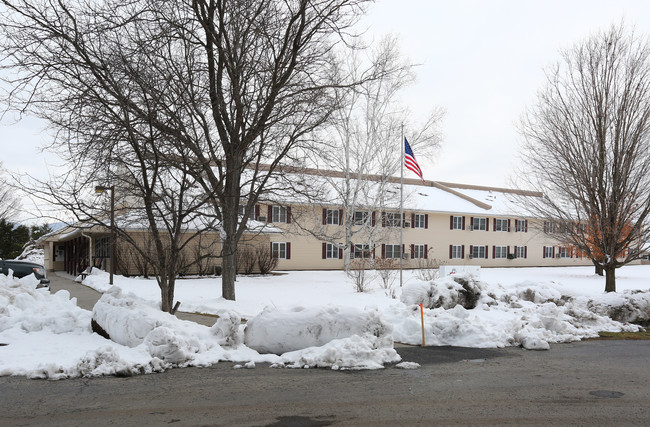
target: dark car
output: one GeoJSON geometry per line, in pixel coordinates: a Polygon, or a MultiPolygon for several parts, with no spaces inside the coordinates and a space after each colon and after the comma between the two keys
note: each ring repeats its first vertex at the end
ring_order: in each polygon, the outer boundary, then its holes
{"type": "Polygon", "coordinates": [[[46,278],[46,269],[41,265],[30,261],[14,260],[0,260],[0,273],[8,276],[10,268],[13,272],[13,276],[17,278],[25,277],[34,274],[36,278],[40,280],[40,284],[36,288],[49,288],[50,280],[46,278]]]}

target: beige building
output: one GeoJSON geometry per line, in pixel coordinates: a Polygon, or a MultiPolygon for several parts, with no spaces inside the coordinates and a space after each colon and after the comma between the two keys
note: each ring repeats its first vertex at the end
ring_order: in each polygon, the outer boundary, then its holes
{"type": "MultiPolygon", "coordinates": [[[[352,260],[367,259],[370,265],[375,260],[398,260],[402,255],[405,268],[442,265],[473,265],[487,267],[555,266],[590,265],[591,261],[569,247],[563,245],[544,232],[544,222],[526,215],[516,200],[525,197],[541,197],[540,193],[510,189],[440,182],[405,179],[403,216],[400,221],[399,204],[395,199],[381,207],[360,204],[347,212],[332,194],[330,203],[314,204],[295,203],[285,204],[280,201],[257,206],[256,219],[264,221],[283,232],[270,235],[272,253],[279,258],[277,270],[318,270],[343,269],[348,251],[352,260]],[[345,239],[347,226],[354,235],[345,239]]],[[[382,190],[394,194],[399,191],[399,179],[391,179],[382,190]]],[[[327,185],[336,186],[336,180],[343,180],[343,174],[329,171],[327,185]]],[[[392,265],[383,261],[378,265],[392,265]]]]}
{"type": "MultiPolygon", "coordinates": [[[[323,270],[344,269],[348,255],[351,262],[369,267],[397,267],[402,256],[404,268],[433,267],[440,265],[472,265],[486,267],[558,266],[590,265],[591,261],[570,248],[561,244],[544,232],[544,222],[527,215],[517,202],[523,197],[541,197],[539,193],[501,188],[404,179],[403,215],[400,219],[399,200],[399,179],[391,178],[386,181],[377,176],[366,177],[370,184],[364,198],[344,209],[343,198],[334,189],[341,188],[345,178],[341,172],[321,172],[305,169],[288,171],[302,181],[319,182],[322,203],[307,202],[293,195],[290,187],[284,195],[276,196],[276,201],[258,204],[251,220],[257,230],[246,234],[241,243],[241,249],[267,248],[271,256],[278,258],[277,270],[323,270]]],[[[65,228],[40,239],[45,249],[45,265],[48,270],[64,270],[77,275],[90,265],[106,269],[110,267],[110,235],[107,229],[97,226],[65,228]]],[[[191,257],[208,250],[215,256],[188,270],[186,274],[211,273],[220,265],[220,241],[218,232],[210,232],[188,247],[183,256],[191,257]]],[[[116,272],[133,275],[143,274],[143,266],[136,253],[118,240],[116,272]]],[[[137,241],[146,246],[147,229],[134,228],[128,232],[137,241]]]]}

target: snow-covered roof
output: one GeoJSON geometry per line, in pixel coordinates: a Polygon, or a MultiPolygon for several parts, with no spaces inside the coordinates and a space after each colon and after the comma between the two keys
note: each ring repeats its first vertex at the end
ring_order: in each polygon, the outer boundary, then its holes
{"type": "MultiPolygon", "coordinates": [[[[471,185],[436,181],[421,181],[413,179],[404,179],[404,209],[411,211],[486,215],[531,216],[520,202],[527,197],[542,197],[541,193],[523,190],[471,185]]],[[[344,191],[346,179],[344,172],[289,167],[284,169],[285,175],[277,180],[284,180],[292,185],[286,185],[280,190],[276,190],[267,198],[275,202],[288,204],[297,203],[317,203],[327,206],[343,206],[341,195],[344,191]],[[316,189],[319,194],[313,199],[305,195],[311,189],[316,189]]],[[[364,190],[363,198],[369,207],[381,200],[384,207],[399,209],[400,177],[384,178],[374,175],[363,177],[368,183],[364,190]]],[[[364,202],[357,200],[357,205],[364,205],[364,202]]],[[[356,186],[356,182],[353,178],[352,188],[356,186]]],[[[282,185],[273,184],[281,189],[282,185]]]]}
{"type": "MultiPolygon", "coordinates": [[[[82,221],[59,229],[45,235],[38,239],[37,243],[41,244],[46,241],[65,241],[80,236],[84,233],[107,233],[108,229],[102,224],[96,222],[86,221],[82,221]]],[[[117,227],[122,230],[131,231],[145,231],[150,229],[147,219],[132,210],[115,216],[115,222],[117,227]]],[[[202,230],[220,231],[220,224],[217,222],[210,223],[206,218],[199,216],[186,224],[185,231],[190,232],[195,232],[202,230]]],[[[248,219],[246,227],[248,233],[260,233],[264,234],[281,233],[282,230],[260,221],[248,219]]],[[[161,219],[160,227],[165,227],[161,219]]]]}

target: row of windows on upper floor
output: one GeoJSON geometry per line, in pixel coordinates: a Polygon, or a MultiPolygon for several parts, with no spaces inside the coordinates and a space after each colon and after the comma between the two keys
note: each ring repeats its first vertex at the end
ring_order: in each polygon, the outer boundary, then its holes
{"type": "Polygon", "coordinates": [[[560,222],[544,221],[544,233],[551,234],[558,234],[581,233],[586,233],[586,225],[582,224],[567,222],[560,222]]]}
{"type": "MultiPolygon", "coordinates": [[[[457,230],[482,231],[490,231],[490,220],[486,217],[470,217],[468,226],[466,226],[466,217],[458,215],[450,215],[450,230],[457,230]]],[[[528,232],[528,221],[524,219],[514,219],[514,227],[511,228],[512,220],[507,218],[492,218],[492,230],[497,231],[510,232],[508,231],[521,232],[528,232]]]]}
{"type": "MultiPolygon", "coordinates": [[[[381,219],[382,227],[398,227],[428,229],[429,221],[428,214],[411,213],[409,222],[406,212],[402,214],[391,212],[382,212],[381,219]]],[[[470,217],[470,225],[466,227],[466,216],[450,215],[450,229],[453,230],[490,231],[490,219],[486,217],[470,217]]],[[[259,204],[255,208],[255,218],[260,221],[264,221],[276,223],[291,223],[291,207],[277,206],[267,206],[267,216],[261,216],[259,204]]],[[[514,228],[510,228],[513,220],[505,218],[492,218],[492,231],[501,231],[528,232],[528,221],[524,219],[514,219],[514,228]]],[[[343,225],[343,210],[323,208],[322,215],[322,225],[343,225]]],[[[353,225],[363,225],[376,226],[376,213],[368,211],[355,211],[353,215],[353,225]]],[[[244,212],[244,206],[240,206],[240,215],[244,212]]]]}
{"type": "MultiPolygon", "coordinates": [[[[410,214],[410,221],[405,213],[402,214],[402,218],[400,221],[400,214],[391,212],[382,212],[381,219],[381,223],[383,227],[399,227],[404,223],[404,227],[428,229],[428,214],[418,214],[414,213],[410,214]]],[[[292,219],[291,211],[291,207],[272,205],[267,206],[266,216],[261,215],[262,211],[259,205],[255,206],[254,218],[259,221],[277,223],[291,223],[292,219]]],[[[324,208],[322,212],[322,225],[343,225],[343,209],[330,209],[324,208]]],[[[355,211],[352,219],[354,225],[363,225],[376,226],[376,213],[368,211],[355,211]]],[[[245,214],[245,206],[239,205],[239,215],[245,214]]]]}

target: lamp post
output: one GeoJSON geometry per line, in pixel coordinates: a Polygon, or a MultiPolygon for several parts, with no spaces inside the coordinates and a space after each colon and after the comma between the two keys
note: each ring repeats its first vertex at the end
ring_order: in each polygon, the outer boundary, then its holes
{"type": "Polygon", "coordinates": [[[109,190],[111,194],[110,207],[110,217],[111,239],[111,250],[110,256],[111,262],[110,269],[109,284],[113,286],[113,279],[115,267],[115,258],[116,238],[115,229],[114,214],[115,210],[114,189],[114,184],[109,187],[99,185],[95,187],[95,192],[99,194],[103,193],[104,191],[109,190]]]}

